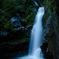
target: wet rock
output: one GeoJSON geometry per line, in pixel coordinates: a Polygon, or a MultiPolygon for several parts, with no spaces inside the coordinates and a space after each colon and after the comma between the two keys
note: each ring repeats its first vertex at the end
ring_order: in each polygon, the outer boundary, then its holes
{"type": "Polygon", "coordinates": [[[32,26],[33,25],[29,25],[27,28],[28,31],[31,32],[32,26]]]}
{"type": "Polygon", "coordinates": [[[45,30],[44,30],[44,39],[45,39],[45,41],[48,43],[48,47],[47,48],[48,48],[48,52],[47,52],[47,55],[49,55],[50,56],[50,53],[51,53],[51,56],[53,56],[53,59],[59,59],[59,52],[58,51],[59,50],[59,43],[58,42],[59,42],[58,36],[59,37],[59,34],[58,35],[59,32],[58,29],[56,27],[58,26],[56,25],[58,23],[58,19],[57,17],[56,14],[53,13],[52,15],[49,16],[46,23],[45,30]],[[49,53],[49,52],[51,52],[49,53]],[[48,53],[49,53],[49,54],[48,53]]]}
{"type": "Polygon", "coordinates": [[[8,35],[9,33],[6,31],[0,31],[0,38],[2,36],[3,37],[8,35]]]}
{"type": "Polygon", "coordinates": [[[25,28],[21,25],[21,24],[18,18],[17,17],[13,17],[10,19],[12,26],[13,24],[14,30],[20,30],[25,28]]]}

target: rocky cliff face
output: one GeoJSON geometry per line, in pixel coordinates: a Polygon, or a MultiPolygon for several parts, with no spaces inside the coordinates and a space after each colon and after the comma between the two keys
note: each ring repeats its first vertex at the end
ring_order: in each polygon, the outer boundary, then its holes
{"type": "Polygon", "coordinates": [[[55,14],[54,14],[50,16],[49,16],[46,23],[44,33],[44,38],[46,43],[48,44],[46,52],[50,52],[53,56],[53,59],[59,59],[59,51],[58,53],[59,49],[59,42],[58,44],[59,40],[58,38],[59,36],[58,34],[59,32],[56,27],[56,25],[58,22],[58,20],[55,14]]]}
{"type": "MultiPolygon", "coordinates": [[[[59,59],[59,43],[58,43],[59,42],[59,18],[58,18],[58,13],[57,13],[58,12],[58,3],[54,0],[51,1],[50,0],[45,1],[46,2],[46,5],[45,6],[47,7],[45,9],[46,9],[46,13],[45,13],[44,19],[45,21],[44,21],[45,25],[44,25],[44,42],[48,44],[46,48],[46,52],[49,55],[48,58],[49,59],[49,57],[51,57],[51,59],[52,59],[52,57],[53,57],[53,59],[59,59]],[[52,5],[51,3],[53,3],[52,5]],[[54,5],[56,5],[54,6],[54,5]],[[50,55],[52,55],[50,56],[50,55]],[[51,57],[51,56],[53,56],[51,57]],[[48,4],[47,4],[48,3],[48,4]],[[56,4],[57,4],[57,5],[56,4]]],[[[45,45],[43,44],[43,45],[45,45]]]]}

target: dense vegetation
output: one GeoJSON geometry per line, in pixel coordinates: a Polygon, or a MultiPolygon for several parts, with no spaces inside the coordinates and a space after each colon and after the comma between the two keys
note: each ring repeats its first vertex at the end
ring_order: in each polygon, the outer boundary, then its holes
{"type": "MultiPolygon", "coordinates": [[[[12,30],[13,28],[12,24],[10,23],[10,18],[12,18],[12,17],[17,17],[17,14],[19,14],[22,19],[21,21],[23,25],[24,23],[27,23],[27,25],[30,25],[32,22],[34,18],[33,18],[35,13],[33,12],[33,9],[34,9],[34,5],[31,3],[31,1],[30,1],[29,0],[27,1],[27,0],[22,0],[20,1],[20,0],[2,0],[0,1],[0,23],[2,24],[0,25],[0,30],[7,30],[7,29],[11,29],[12,30]],[[28,22],[28,23],[27,22],[28,22]]],[[[24,26],[26,26],[26,24],[24,26]]]]}

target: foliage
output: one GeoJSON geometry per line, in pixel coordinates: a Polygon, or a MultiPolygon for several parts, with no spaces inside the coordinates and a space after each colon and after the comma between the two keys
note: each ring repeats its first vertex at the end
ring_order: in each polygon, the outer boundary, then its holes
{"type": "MultiPolygon", "coordinates": [[[[0,28],[5,30],[10,29],[12,30],[13,28],[12,24],[10,23],[10,19],[11,17],[15,17],[18,12],[21,16],[23,20],[24,18],[25,22],[28,22],[28,19],[31,17],[32,18],[32,16],[35,16],[30,14],[32,13],[33,14],[34,14],[33,10],[32,12],[33,6],[29,1],[25,0],[20,0],[22,1],[18,0],[3,0],[1,1],[0,10],[0,21],[1,23],[0,28]],[[30,16],[30,17],[29,17],[29,16],[30,16]]],[[[32,20],[34,19],[32,19],[30,19],[32,20]]]]}

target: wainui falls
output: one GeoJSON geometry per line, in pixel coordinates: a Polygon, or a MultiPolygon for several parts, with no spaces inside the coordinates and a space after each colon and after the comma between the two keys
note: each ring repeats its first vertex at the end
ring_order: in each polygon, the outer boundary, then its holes
{"type": "Polygon", "coordinates": [[[40,47],[42,43],[42,33],[43,29],[42,24],[42,19],[44,15],[44,7],[40,7],[38,10],[37,14],[36,15],[33,27],[31,33],[30,44],[29,48],[29,52],[27,56],[19,57],[16,59],[44,59],[43,54],[40,47]]]}

